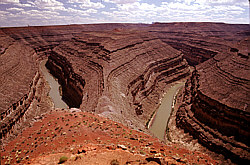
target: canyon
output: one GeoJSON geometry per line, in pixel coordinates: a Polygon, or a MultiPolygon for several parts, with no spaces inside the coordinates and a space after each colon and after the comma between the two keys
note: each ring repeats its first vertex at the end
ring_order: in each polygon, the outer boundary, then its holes
{"type": "Polygon", "coordinates": [[[3,150],[17,136],[35,121],[43,120],[45,114],[55,110],[53,101],[49,94],[51,87],[39,67],[41,61],[47,60],[45,66],[61,86],[60,91],[63,101],[70,107],[65,109],[76,108],[82,111],[106,118],[121,123],[129,128],[144,132],[151,135],[147,128],[148,123],[157,111],[165,93],[175,84],[186,81],[184,88],[179,91],[177,97],[181,98],[180,103],[175,106],[176,112],[176,129],[182,129],[211,151],[224,155],[226,159],[230,158],[234,163],[249,162],[249,91],[250,87],[249,64],[250,31],[248,25],[216,23],[165,23],[143,24],[99,24],[29,27],[0,28],[0,72],[1,76],[0,95],[1,130],[0,135],[3,150]]]}
{"type": "MultiPolygon", "coordinates": [[[[249,54],[240,55],[240,52],[229,52],[235,49],[230,49],[228,53],[221,53],[207,61],[196,67],[190,78],[187,82],[184,90],[183,103],[180,107],[177,113],[177,124],[189,132],[207,147],[222,153],[227,157],[239,163],[245,163],[249,161],[249,115],[249,97],[250,88],[249,65],[249,54]]],[[[248,46],[250,45],[249,38],[247,38],[248,46]]]]}

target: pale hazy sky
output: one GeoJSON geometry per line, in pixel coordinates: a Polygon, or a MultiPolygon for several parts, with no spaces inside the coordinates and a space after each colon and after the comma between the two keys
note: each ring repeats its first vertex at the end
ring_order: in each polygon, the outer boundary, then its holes
{"type": "Polygon", "coordinates": [[[46,25],[73,24],[100,23],[113,23],[115,22],[120,23],[124,22],[135,23],[170,22],[214,22],[237,23],[249,24],[249,0],[0,0],[0,27],[9,26],[46,25]]]}

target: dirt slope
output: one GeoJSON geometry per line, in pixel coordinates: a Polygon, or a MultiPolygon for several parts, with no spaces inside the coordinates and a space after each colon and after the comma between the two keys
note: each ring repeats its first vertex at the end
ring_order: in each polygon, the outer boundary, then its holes
{"type": "Polygon", "coordinates": [[[41,119],[37,120],[32,127],[26,129],[13,141],[8,144],[2,153],[2,158],[1,163],[12,164],[58,164],[60,156],[67,156],[69,159],[66,164],[110,164],[111,161],[117,159],[122,164],[129,163],[134,164],[154,162],[155,165],[158,161],[162,164],[172,163],[177,164],[191,163],[216,164],[216,162],[207,155],[197,152],[192,152],[182,148],[178,145],[173,145],[169,146],[162,143],[157,139],[150,136],[144,133],[129,129],[129,128],[105,118],[86,112],[79,112],[80,110],[75,109],[70,111],[61,110],[53,111],[47,114],[42,115],[41,119]]]}

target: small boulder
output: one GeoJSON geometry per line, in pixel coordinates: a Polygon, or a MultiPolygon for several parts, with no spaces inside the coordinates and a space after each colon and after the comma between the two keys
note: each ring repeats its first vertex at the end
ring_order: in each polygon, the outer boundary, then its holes
{"type": "Polygon", "coordinates": [[[118,144],[117,147],[122,149],[123,150],[127,150],[127,147],[124,145],[122,145],[118,144]]]}

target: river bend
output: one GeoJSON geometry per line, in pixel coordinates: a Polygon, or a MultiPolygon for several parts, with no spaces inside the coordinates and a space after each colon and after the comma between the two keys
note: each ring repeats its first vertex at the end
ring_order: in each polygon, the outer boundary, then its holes
{"type": "Polygon", "coordinates": [[[166,130],[169,118],[172,110],[172,106],[174,99],[174,98],[178,91],[185,83],[183,82],[181,83],[179,83],[171,87],[164,96],[154,118],[152,119],[152,123],[149,129],[155,136],[161,140],[165,141],[166,130]]]}

